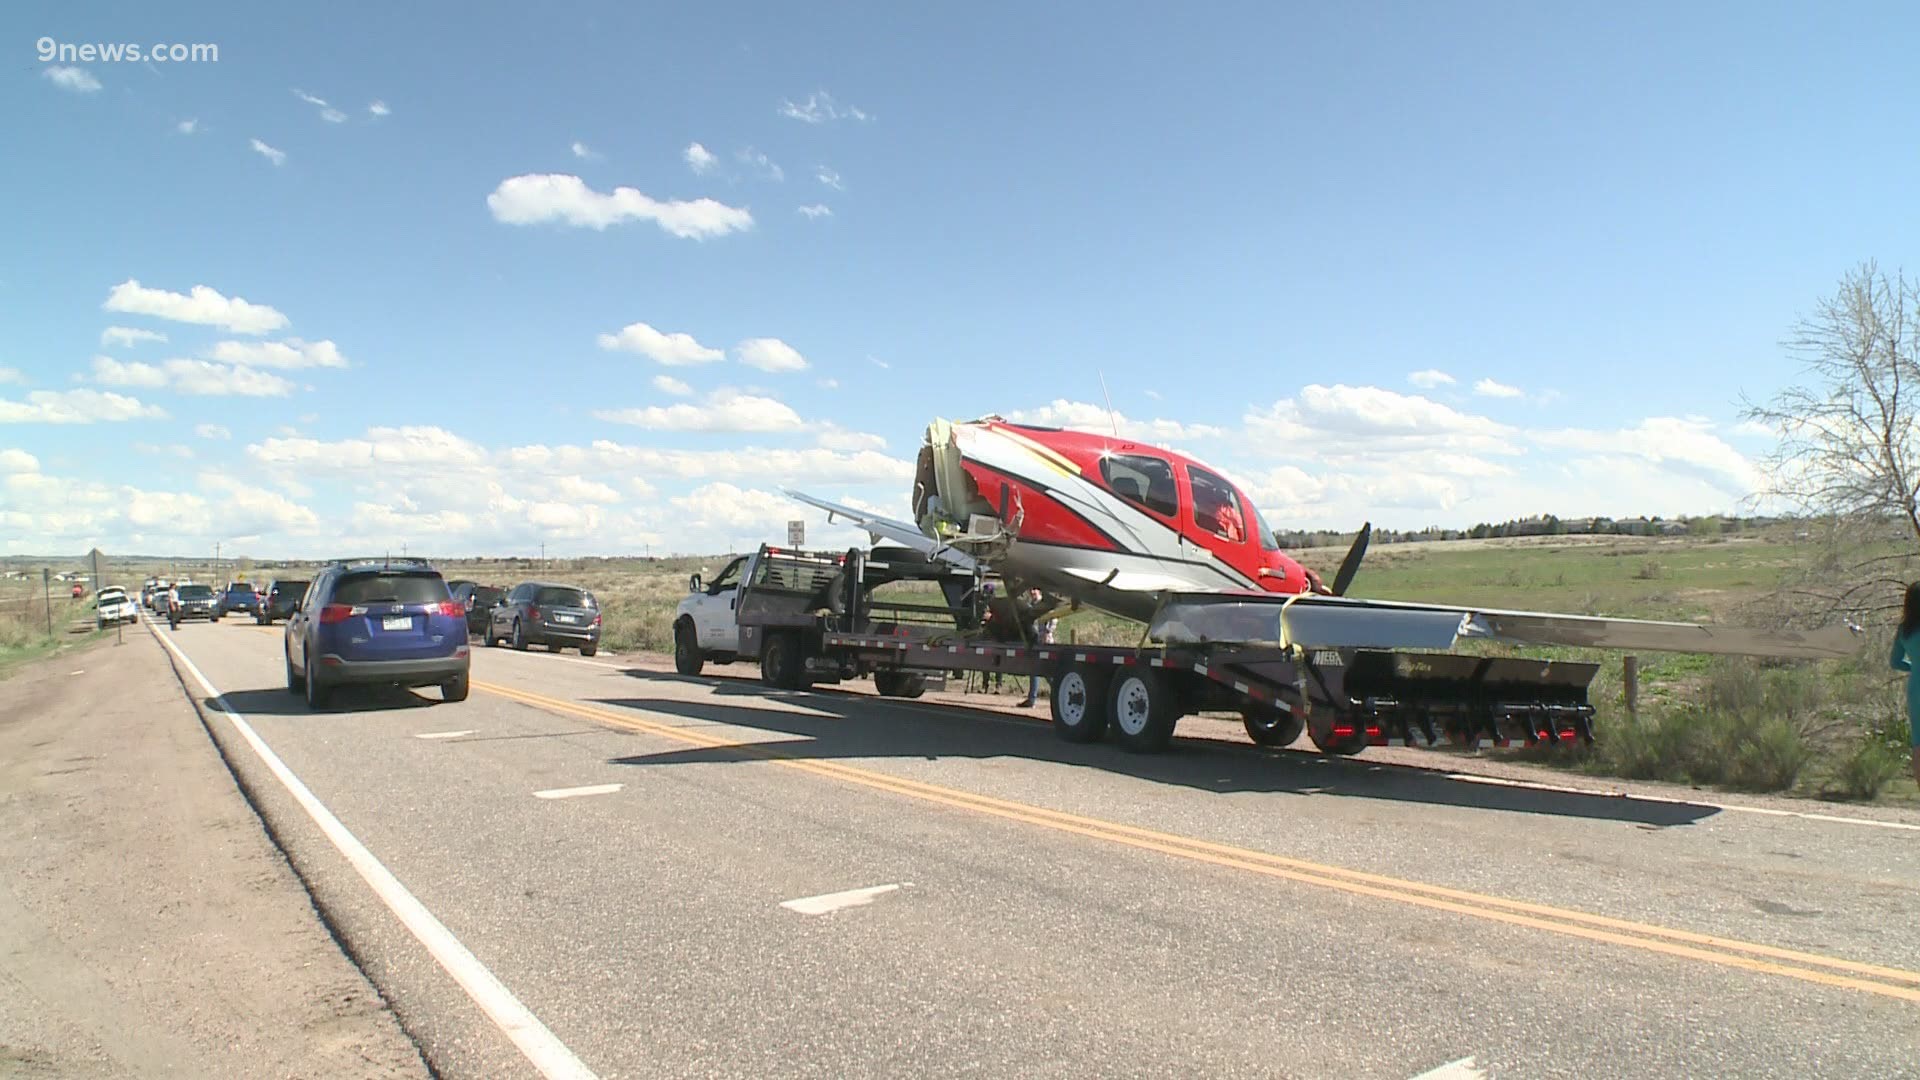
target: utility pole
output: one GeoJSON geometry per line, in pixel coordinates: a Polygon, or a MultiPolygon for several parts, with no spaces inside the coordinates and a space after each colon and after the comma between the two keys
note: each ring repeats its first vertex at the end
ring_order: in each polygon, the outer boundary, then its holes
{"type": "Polygon", "coordinates": [[[540,546],[541,552],[541,564],[543,571],[546,567],[546,556],[545,551],[546,545],[544,541],[542,541],[540,546]]]}
{"type": "Polygon", "coordinates": [[[215,583],[221,582],[221,563],[220,559],[221,541],[216,541],[216,547],[215,558],[211,576],[214,578],[215,583]]]}
{"type": "Polygon", "coordinates": [[[52,628],[50,588],[51,572],[50,568],[43,567],[43,591],[47,615],[47,633],[50,638],[53,632],[52,628]]]}

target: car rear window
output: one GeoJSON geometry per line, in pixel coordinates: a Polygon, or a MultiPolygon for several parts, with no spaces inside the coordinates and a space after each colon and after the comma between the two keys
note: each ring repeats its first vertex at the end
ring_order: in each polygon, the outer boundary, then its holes
{"type": "Polygon", "coordinates": [[[483,607],[489,606],[503,595],[503,590],[491,587],[479,586],[474,588],[473,593],[475,605],[483,607]]]}
{"type": "Polygon", "coordinates": [[[250,584],[241,584],[228,587],[228,593],[246,593],[251,594],[256,592],[255,588],[250,584]]]}
{"type": "Polygon", "coordinates": [[[281,581],[274,584],[271,588],[274,593],[299,597],[303,596],[310,583],[303,581],[281,581]]]}
{"type": "Polygon", "coordinates": [[[212,590],[210,586],[204,585],[183,585],[178,587],[178,596],[182,599],[204,599],[212,596],[212,590]]]}
{"type": "Polygon", "coordinates": [[[561,587],[545,587],[537,590],[534,601],[537,605],[567,607],[583,607],[590,608],[595,606],[592,596],[580,590],[561,587]]]}
{"type": "Polygon", "coordinates": [[[331,602],[344,604],[395,603],[409,604],[434,603],[449,600],[450,594],[440,575],[432,573],[391,572],[371,572],[345,575],[334,586],[331,602]]]}

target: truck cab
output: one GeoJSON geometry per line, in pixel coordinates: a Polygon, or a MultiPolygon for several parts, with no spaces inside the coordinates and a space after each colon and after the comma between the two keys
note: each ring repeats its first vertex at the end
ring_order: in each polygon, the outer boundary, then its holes
{"type": "Polygon", "coordinates": [[[705,662],[732,663],[737,657],[739,633],[736,612],[740,584],[748,575],[748,566],[759,558],[761,552],[734,558],[709,582],[696,573],[689,580],[689,593],[679,604],[675,614],[674,633],[676,670],[683,675],[698,675],[705,662]]]}

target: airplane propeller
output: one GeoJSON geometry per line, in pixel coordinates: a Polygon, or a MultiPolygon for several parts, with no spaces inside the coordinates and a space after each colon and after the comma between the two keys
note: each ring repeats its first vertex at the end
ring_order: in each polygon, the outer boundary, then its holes
{"type": "Polygon", "coordinates": [[[1339,567],[1332,585],[1332,593],[1336,596],[1344,596],[1356,575],[1370,542],[1371,523],[1364,524],[1339,567]]]}

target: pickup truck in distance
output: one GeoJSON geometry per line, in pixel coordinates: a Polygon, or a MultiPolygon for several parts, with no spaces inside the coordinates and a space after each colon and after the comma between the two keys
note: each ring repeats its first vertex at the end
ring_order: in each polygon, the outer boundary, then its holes
{"type": "Polygon", "coordinates": [[[244,582],[234,582],[229,584],[216,600],[215,618],[234,613],[256,614],[259,596],[252,584],[244,582]]]}

